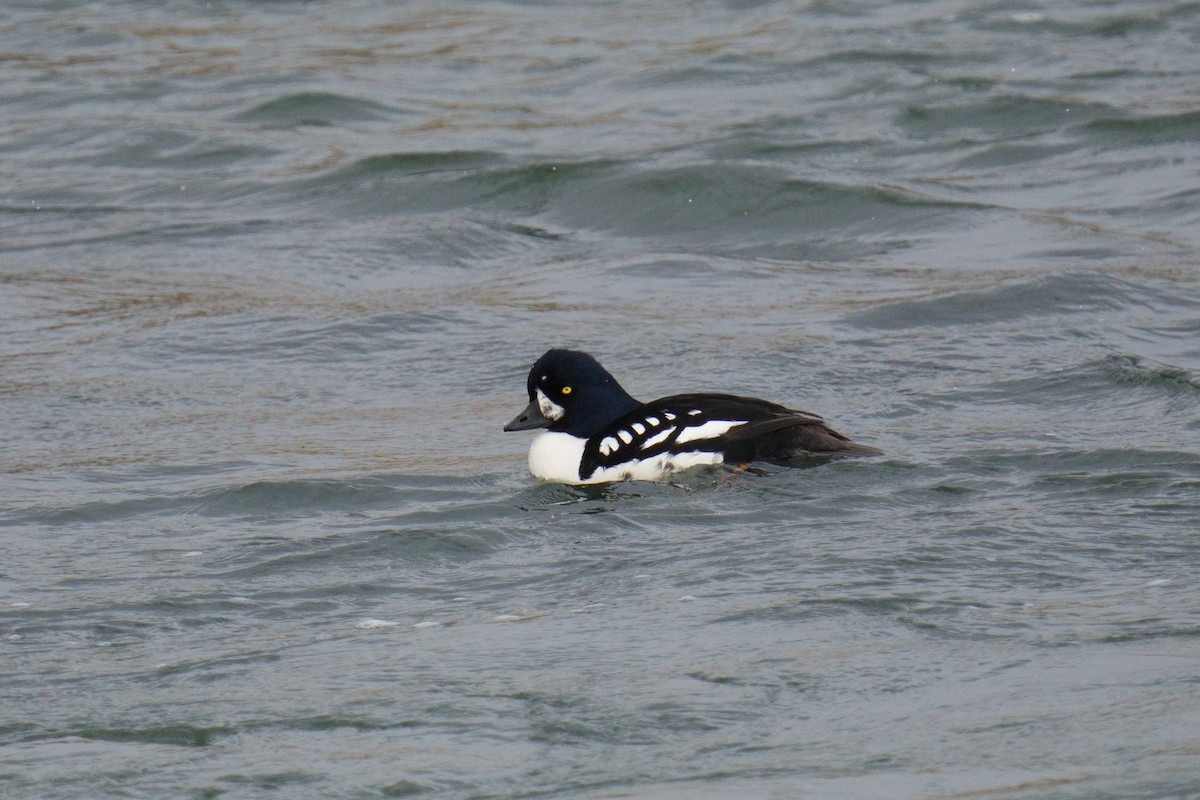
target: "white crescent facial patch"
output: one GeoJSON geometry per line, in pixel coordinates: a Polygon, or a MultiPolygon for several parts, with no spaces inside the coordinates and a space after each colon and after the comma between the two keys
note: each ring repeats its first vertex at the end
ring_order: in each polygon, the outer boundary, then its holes
{"type": "Polygon", "coordinates": [[[557,421],[562,418],[565,413],[565,408],[555,403],[539,388],[536,391],[536,397],[539,408],[543,416],[552,421],[557,421]]]}

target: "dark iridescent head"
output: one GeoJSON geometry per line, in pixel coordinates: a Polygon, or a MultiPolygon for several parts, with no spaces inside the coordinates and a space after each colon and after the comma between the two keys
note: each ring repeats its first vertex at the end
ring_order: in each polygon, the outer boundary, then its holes
{"type": "Polygon", "coordinates": [[[530,402],[526,409],[505,427],[506,432],[544,427],[582,437],[590,437],[607,425],[640,405],[619,384],[592,356],[582,352],[563,349],[551,349],[534,363],[527,380],[527,389],[530,402]]]}

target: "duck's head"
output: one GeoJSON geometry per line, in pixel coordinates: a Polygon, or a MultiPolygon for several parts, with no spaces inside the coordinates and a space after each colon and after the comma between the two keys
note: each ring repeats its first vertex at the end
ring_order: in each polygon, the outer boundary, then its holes
{"type": "Polygon", "coordinates": [[[504,431],[517,431],[543,427],[585,438],[592,436],[639,405],[600,364],[596,359],[584,352],[562,349],[551,349],[534,363],[527,380],[529,405],[514,419],[504,427],[504,431]]]}

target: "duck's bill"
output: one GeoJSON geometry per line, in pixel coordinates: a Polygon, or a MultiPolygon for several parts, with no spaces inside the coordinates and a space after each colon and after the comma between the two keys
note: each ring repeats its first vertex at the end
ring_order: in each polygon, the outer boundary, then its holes
{"type": "Polygon", "coordinates": [[[540,409],[538,401],[534,400],[515,418],[503,427],[504,432],[511,432],[539,428],[549,426],[552,421],[543,415],[540,409]]]}

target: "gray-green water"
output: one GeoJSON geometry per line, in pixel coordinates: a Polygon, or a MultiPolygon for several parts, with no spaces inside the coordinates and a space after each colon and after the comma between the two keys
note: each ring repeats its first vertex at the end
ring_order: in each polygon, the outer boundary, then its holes
{"type": "Polygon", "coordinates": [[[583,3],[27,2],[0,7],[0,797],[9,798],[1001,798],[1199,798],[1200,774],[1200,4],[1187,2],[583,3]],[[749,476],[695,471],[672,483],[581,489],[536,484],[524,470],[529,437],[499,431],[523,404],[528,364],[554,344],[590,349],[640,398],[696,389],[750,393],[815,411],[887,457],[749,476]]]}

